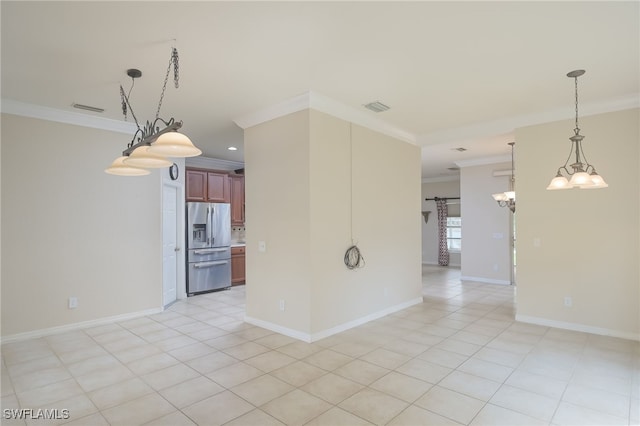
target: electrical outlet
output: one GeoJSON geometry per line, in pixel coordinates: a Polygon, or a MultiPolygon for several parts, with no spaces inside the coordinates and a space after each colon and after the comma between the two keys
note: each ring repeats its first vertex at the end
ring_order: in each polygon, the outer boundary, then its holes
{"type": "Polygon", "coordinates": [[[565,297],[564,298],[564,306],[567,307],[572,307],[572,298],[568,296],[567,296],[565,297]]]}
{"type": "Polygon", "coordinates": [[[541,239],[539,237],[535,237],[533,240],[533,246],[537,248],[541,247],[541,239]]]}
{"type": "Polygon", "coordinates": [[[494,264],[493,267],[493,271],[497,271],[496,272],[499,270],[499,266],[498,264],[494,264]]]}
{"type": "Polygon", "coordinates": [[[69,297],[68,302],[68,308],[70,309],[74,309],[78,307],[78,301],[77,297],[69,297]]]}
{"type": "Polygon", "coordinates": [[[285,300],[280,300],[279,303],[279,307],[280,311],[285,311],[285,300]]]}
{"type": "Polygon", "coordinates": [[[266,242],[264,241],[259,241],[258,244],[258,251],[261,252],[266,252],[266,242]]]}

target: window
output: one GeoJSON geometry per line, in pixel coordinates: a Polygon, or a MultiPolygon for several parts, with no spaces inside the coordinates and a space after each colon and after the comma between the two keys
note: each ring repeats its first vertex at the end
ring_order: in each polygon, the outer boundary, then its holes
{"type": "Polygon", "coordinates": [[[456,252],[461,252],[461,229],[462,231],[461,217],[447,217],[447,246],[449,251],[456,252]]]}

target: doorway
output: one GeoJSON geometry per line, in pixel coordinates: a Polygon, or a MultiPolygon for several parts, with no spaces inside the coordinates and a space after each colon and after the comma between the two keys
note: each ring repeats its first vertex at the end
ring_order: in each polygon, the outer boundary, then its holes
{"type": "Polygon", "coordinates": [[[162,206],[162,262],[163,266],[162,283],[162,303],[165,309],[177,300],[178,294],[178,288],[180,281],[181,259],[183,259],[181,244],[180,233],[182,217],[180,208],[182,197],[182,185],[166,181],[163,183],[162,206]]]}

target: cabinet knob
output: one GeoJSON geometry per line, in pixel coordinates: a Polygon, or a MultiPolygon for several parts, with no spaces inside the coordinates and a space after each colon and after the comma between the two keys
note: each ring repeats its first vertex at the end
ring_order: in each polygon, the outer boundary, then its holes
{"type": "Polygon", "coordinates": [[[182,249],[179,247],[175,247],[174,250],[176,252],[180,251],[182,249]]]}

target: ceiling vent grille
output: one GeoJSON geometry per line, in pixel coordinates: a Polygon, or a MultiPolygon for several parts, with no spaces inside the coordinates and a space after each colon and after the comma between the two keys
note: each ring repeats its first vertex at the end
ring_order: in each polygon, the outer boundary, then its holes
{"type": "Polygon", "coordinates": [[[464,152],[468,150],[467,149],[463,147],[459,147],[455,148],[452,148],[452,150],[460,152],[464,152]]]}
{"type": "Polygon", "coordinates": [[[386,111],[390,109],[390,107],[378,101],[374,101],[364,105],[364,107],[368,109],[377,113],[386,111]]]}
{"type": "Polygon", "coordinates": [[[76,103],[73,103],[72,106],[77,109],[87,110],[88,111],[100,113],[103,113],[105,110],[102,108],[90,106],[76,103]]]}

